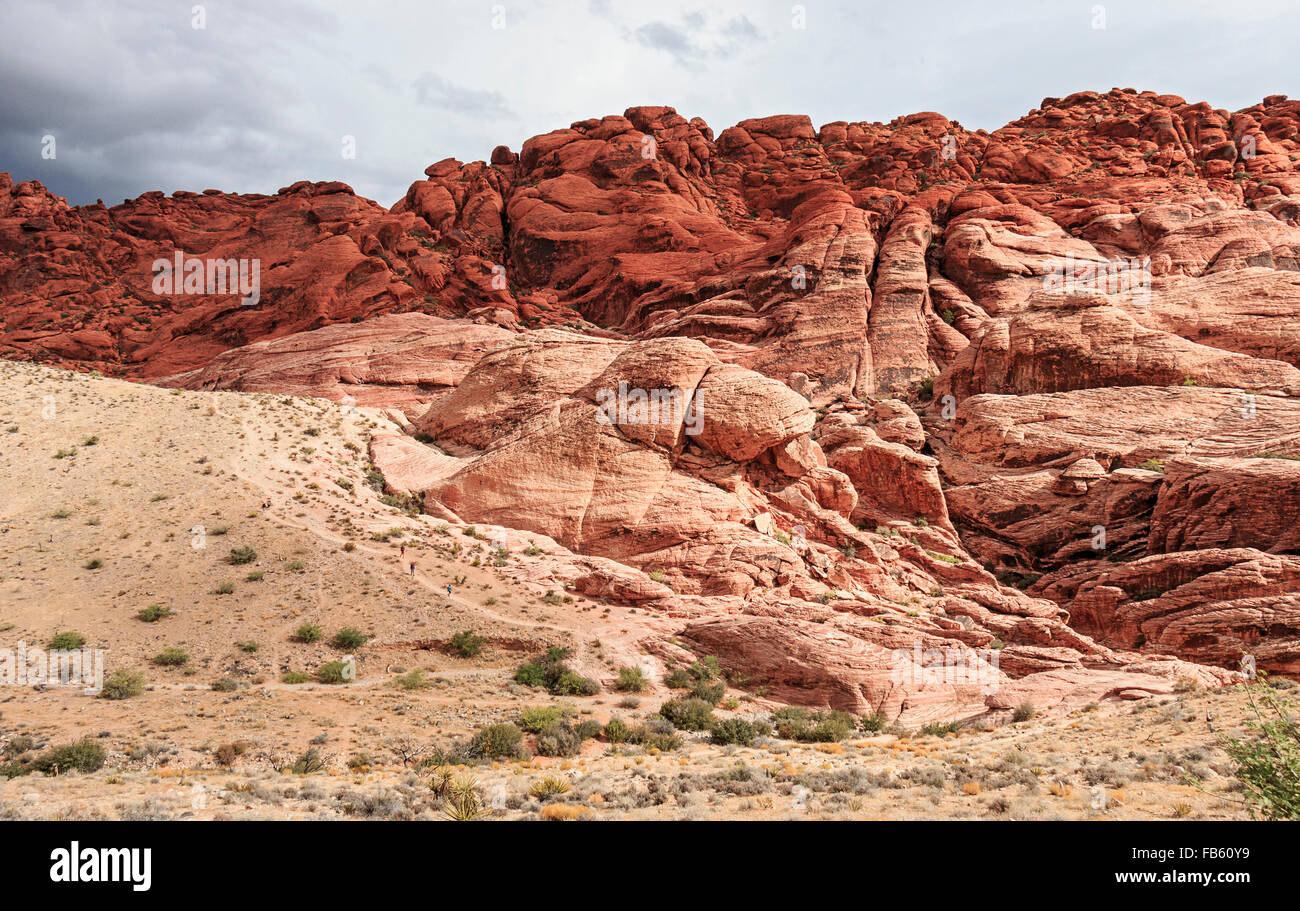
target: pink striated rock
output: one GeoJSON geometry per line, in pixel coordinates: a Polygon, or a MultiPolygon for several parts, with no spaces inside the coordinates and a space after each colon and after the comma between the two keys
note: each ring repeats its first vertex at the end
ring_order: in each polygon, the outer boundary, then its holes
{"type": "Polygon", "coordinates": [[[468,325],[416,313],[385,315],[362,323],[339,324],[223,352],[200,370],[167,380],[165,384],[194,389],[229,389],[245,391],[270,391],[342,401],[350,395],[352,404],[365,407],[398,407],[415,414],[432,399],[456,387],[483,354],[515,336],[499,327],[468,325]]]}

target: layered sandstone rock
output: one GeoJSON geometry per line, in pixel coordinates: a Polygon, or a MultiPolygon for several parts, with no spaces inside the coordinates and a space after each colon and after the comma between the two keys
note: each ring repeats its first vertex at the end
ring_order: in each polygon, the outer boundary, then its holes
{"type": "Polygon", "coordinates": [[[479,162],[439,161],[388,211],[339,184],[297,183],[273,196],[155,192],[119,205],[70,207],[37,184],[0,180],[0,354],[198,387],[280,391],[397,410],[406,434],[377,433],[369,451],[393,493],[419,496],[432,513],[545,535],[567,547],[575,591],[638,602],[662,618],[662,636],[644,647],[669,653],[686,642],[785,699],[920,720],[1005,711],[1023,698],[1052,706],[1168,691],[1180,675],[1211,684],[1236,678],[1175,657],[1234,668],[1247,647],[1265,669],[1295,672],[1295,463],[1300,436],[1300,103],[1277,95],[1236,113],[1169,95],[1120,89],[1054,98],[992,134],[925,112],[881,123],[813,123],[801,115],[757,118],[720,131],[661,106],[577,122],[479,162]],[[178,252],[202,260],[257,261],[260,291],[251,304],[232,292],[160,293],[151,267],[178,252]],[[912,647],[997,652],[996,686],[893,679],[912,647]]]}

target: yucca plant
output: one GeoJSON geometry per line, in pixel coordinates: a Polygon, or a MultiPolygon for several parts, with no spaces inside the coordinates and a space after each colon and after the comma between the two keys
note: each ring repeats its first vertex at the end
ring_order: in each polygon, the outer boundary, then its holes
{"type": "Polygon", "coordinates": [[[571,788],[570,782],[565,778],[557,776],[548,776],[539,780],[532,785],[529,792],[530,796],[542,800],[568,792],[571,788]]]}
{"type": "Polygon", "coordinates": [[[449,791],[443,802],[443,815],[448,819],[454,821],[473,821],[488,815],[489,811],[478,788],[476,780],[469,778],[459,778],[452,782],[449,791]]]}

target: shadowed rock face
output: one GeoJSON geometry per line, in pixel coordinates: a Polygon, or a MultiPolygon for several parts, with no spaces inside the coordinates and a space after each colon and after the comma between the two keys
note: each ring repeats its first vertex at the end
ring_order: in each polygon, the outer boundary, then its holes
{"type": "Polygon", "coordinates": [[[418,494],[431,514],[546,533],[585,559],[625,568],[588,588],[643,603],[663,616],[664,638],[645,645],[671,658],[685,642],[784,699],[920,720],[1003,711],[1028,698],[1043,707],[1168,690],[1178,675],[1214,682],[1231,676],[1177,659],[1233,668],[1246,652],[1263,668],[1296,674],[1300,506],[1293,458],[1300,451],[1300,103],[1277,96],[1235,114],[1168,95],[1116,90],[1054,99],[991,135],[925,112],[880,125],[761,117],[720,132],[667,108],[635,108],[493,151],[490,162],[439,161],[388,211],[339,184],[296,184],[273,196],[153,193],[115,207],[69,207],[38,184],[0,181],[0,354],[188,386],[290,392],[401,410],[411,436],[375,438],[370,453],[395,492],[418,494]],[[159,292],[152,265],[180,250],[189,258],[257,261],[261,293],[251,306],[236,294],[159,292]],[[910,649],[981,650],[995,682],[924,678],[910,649]]]}

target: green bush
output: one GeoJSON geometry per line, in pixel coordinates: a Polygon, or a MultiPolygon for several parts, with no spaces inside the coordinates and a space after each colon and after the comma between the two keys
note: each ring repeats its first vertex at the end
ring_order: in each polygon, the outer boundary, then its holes
{"type": "Polygon", "coordinates": [[[599,686],[595,681],[576,674],[564,662],[570,653],[566,648],[553,647],[544,654],[536,657],[519,668],[515,675],[516,682],[530,687],[545,688],[555,695],[593,695],[599,691],[599,686]]]}
{"type": "Polygon", "coordinates": [[[735,744],[743,746],[750,746],[757,737],[763,736],[770,732],[769,726],[761,722],[755,722],[737,718],[716,721],[710,729],[712,743],[718,745],[735,744]]]}
{"type": "Polygon", "coordinates": [[[923,735],[943,737],[948,734],[960,731],[963,725],[960,721],[951,721],[947,722],[932,722],[921,727],[919,732],[923,735]]]}
{"type": "Polygon", "coordinates": [[[695,731],[708,729],[716,722],[712,712],[712,705],[706,701],[696,698],[678,699],[666,701],[659,709],[659,715],[678,728],[695,731]]]}
{"type": "Polygon", "coordinates": [[[663,751],[672,751],[680,748],[683,742],[682,737],[675,732],[673,726],[670,722],[662,718],[651,718],[644,724],[631,729],[628,734],[628,741],[648,749],[653,749],[663,751]]]}
{"type": "Polygon", "coordinates": [[[295,632],[293,638],[297,641],[303,643],[311,643],[320,639],[323,634],[322,628],[318,625],[310,623],[303,623],[295,632]]]}
{"type": "Polygon", "coordinates": [[[683,668],[674,668],[669,670],[665,678],[665,685],[672,689],[690,689],[695,685],[696,681],[689,671],[683,668]]]}
{"type": "Polygon", "coordinates": [[[103,688],[100,695],[104,698],[112,700],[121,700],[140,695],[144,690],[144,679],[142,675],[136,672],[120,668],[108,675],[104,682],[103,688]]]}
{"type": "Polygon", "coordinates": [[[1225,750],[1236,766],[1235,775],[1243,786],[1245,798],[1252,817],[1258,814],[1269,820],[1300,820],[1300,728],[1293,713],[1295,703],[1266,685],[1255,684],[1247,688],[1253,718],[1246,721],[1245,726],[1250,739],[1220,738],[1225,750]]]}
{"type": "Polygon", "coordinates": [[[610,718],[604,729],[604,735],[607,741],[612,744],[620,744],[628,741],[629,731],[629,726],[620,718],[616,716],[610,718]]]}
{"type": "Polygon", "coordinates": [[[773,722],[776,732],[781,738],[805,742],[836,742],[846,739],[855,728],[855,719],[847,713],[835,710],[825,711],[810,711],[802,707],[788,706],[777,711],[773,716],[773,722]]]}
{"type": "Polygon", "coordinates": [[[552,689],[553,693],[557,695],[566,695],[589,696],[594,695],[600,692],[599,684],[593,679],[581,676],[569,670],[561,676],[552,689]]]}
{"type": "Polygon", "coordinates": [[[48,642],[47,648],[52,651],[73,651],[81,649],[87,641],[85,636],[79,633],[70,631],[57,634],[48,642]]]}
{"type": "Polygon", "coordinates": [[[169,647],[164,649],[153,657],[153,662],[160,666],[172,667],[186,665],[190,660],[188,654],[184,649],[176,647],[169,647]]]}
{"type": "Polygon", "coordinates": [[[548,727],[536,736],[536,749],[538,754],[546,757],[571,756],[576,755],[581,747],[581,739],[571,726],[566,722],[561,721],[548,727]]]}
{"type": "Polygon", "coordinates": [[[226,561],[233,565],[241,565],[250,563],[256,560],[258,556],[257,552],[251,547],[247,546],[240,546],[242,547],[232,549],[226,561]]]}
{"type": "Polygon", "coordinates": [[[691,692],[692,697],[716,706],[725,694],[726,684],[720,681],[715,683],[701,681],[695,685],[691,692]]]}
{"type": "Polygon", "coordinates": [[[301,775],[311,774],[324,769],[324,762],[318,749],[312,746],[290,766],[291,772],[301,775]]]}
{"type": "Polygon", "coordinates": [[[311,675],[303,672],[290,671],[284,673],[281,678],[281,682],[287,684],[301,684],[309,682],[313,679],[311,675]]]}
{"type": "Polygon", "coordinates": [[[425,676],[425,672],[420,669],[415,669],[406,674],[395,677],[392,682],[394,686],[407,690],[420,690],[429,688],[432,684],[425,676]]]}
{"type": "Polygon", "coordinates": [[[539,733],[543,730],[563,720],[563,711],[557,706],[530,706],[521,710],[519,725],[523,730],[532,733],[539,733]]]}
{"type": "Polygon", "coordinates": [[[600,736],[603,729],[601,724],[593,718],[579,722],[574,728],[575,733],[580,740],[594,739],[600,736]]]}
{"type": "Polygon", "coordinates": [[[473,735],[469,748],[471,755],[481,758],[506,758],[518,756],[522,749],[522,731],[512,723],[502,723],[489,726],[478,731],[473,735]]]}
{"type": "Polygon", "coordinates": [[[637,667],[620,667],[615,689],[621,692],[630,692],[639,693],[645,691],[649,682],[641,669],[637,667]]]}
{"type": "Polygon", "coordinates": [[[337,632],[333,638],[332,643],[334,647],[343,650],[355,650],[364,645],[371,638],[366,634],[352,627],[345,627],[337,632]]]}
{"type": "Polygon", "coordinates": [[[860,719],[860,723],[863,730],[870,733],[878,733],[886,729],[889,723],[887,717],[881,713],[877,712],[868,716],[864,716],[860,719]]]}
{"type": "Polygon", "coordinates": [[[49,774],[61,774],[71,770],[75,770],[88,773],[96,771],[104,765],[106,752],[102,746],[89,737],[73,744],[53,747],[40,754],[31,764],[32,770],[49,774]]]}
{"type": "Polygon", "coordinates": [[[450,648],[462,657],[469,658],[476,657],[481,654],[483,646],[487,641],[486,637],[476,635],[473,629],[469,629],[457,633],[452,636],[450,642],[450,648]]]}
{"type": "Polygon", "coordinates": [[[316,678],[319,682],[327,684],[342,684],[349,683],[354,677],[354,666],[347,662],[337,660],[328,662],[320,666],[316,672],[316,678]]]}
{"type": "Polygon", "coordinates": [[[1012,717],[1013,722],[1021,722],[1029,720],[1035,716],[1036,712],[1035,706],[1030,701],[1026,701],[1015,707],[1012,717]]]}
{"type": "Polygon", "coordinates": [[[140,610],[135,614],[136,618],[144,622],[153,623],[165,618],[171,616],[173,612],[171,607],[160,604],[153,604],[140,610]]]}

